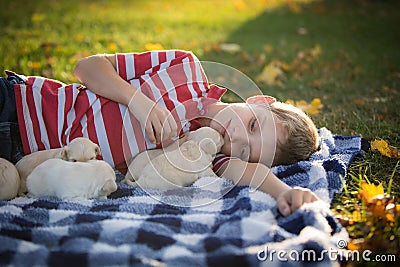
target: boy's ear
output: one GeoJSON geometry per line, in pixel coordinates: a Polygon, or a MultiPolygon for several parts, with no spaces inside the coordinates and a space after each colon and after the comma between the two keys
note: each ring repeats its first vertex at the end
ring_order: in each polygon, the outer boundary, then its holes
{"type": "Polygon", "coordinates": [[[246,99],[246,103],[249,104],[271,104],[277,101],[276,100],[274,97],[265,95],[255,95],[257,96],[253,96],[246,99]]]}

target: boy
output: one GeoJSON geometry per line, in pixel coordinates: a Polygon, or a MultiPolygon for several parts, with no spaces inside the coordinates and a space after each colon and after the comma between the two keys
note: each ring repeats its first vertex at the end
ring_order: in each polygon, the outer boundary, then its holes
{"type": "Polygon", "coordinates": [[[10,94],[14,91],[20,134],[25,154],[40,150],[63,146],[75,138],[81,136],[87,137],[100,146],[104,160],[121,171],[126,170],[126,160],[130,159],[143,150],[155,148],[182,133],[203,126],[210,126],[221,133],[225,142],[221,152],[229,156],[219,156],[214,167],[217,174],[228,178],[241,185],[250,185],[257,187],[276,198],[280,212],[286,216],[303,204],[318,199],[311,191],[299,188],[290,188],[270,172],[268,166],[275,164],[289,163],[307,158],[316,149],[317,143],[316,127],[306,115],[293,108],[288,109],[283,104],[275,103],[274,98],[261,96],[249,98],[246,103],[227,104],[219,101],[226,90],[209,84],[199,61],[191,52],[174,50],[139,53],[108,55],[98,55],[80,59],[74,71],[76,76],[86,87],[78,84],[66,85],[56,81],[38,77],[24,77],[13,74],[2,82],[10,88],[10,79],[14,79],[13,89],[10,94]],[[295,156],[300,147],[305,147],[301,150],[300,157],[295,156]],[[265,112],[269,109],[267,104],[271,104],[272,112],[265,112]]]}

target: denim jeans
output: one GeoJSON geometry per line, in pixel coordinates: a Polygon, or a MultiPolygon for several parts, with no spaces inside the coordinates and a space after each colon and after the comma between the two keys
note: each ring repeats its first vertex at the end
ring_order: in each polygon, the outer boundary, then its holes
{"type": "Polygon", "coordinates": [[[23,157],[23,149],[18,123],[14,89],[13,84],[18,83],[23,83],[23,80],[18,77],[10,74],[8,78],[4,78],[0,77],[0,157],[6,159],[15,164],[19,160],[23,157]]]}

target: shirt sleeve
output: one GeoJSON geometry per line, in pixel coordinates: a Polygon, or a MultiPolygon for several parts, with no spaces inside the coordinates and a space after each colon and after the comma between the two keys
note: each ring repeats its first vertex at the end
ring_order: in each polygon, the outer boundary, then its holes
{"type": "Polygon", "coordinates": [[[171,66],[171,65],[182,64],[183,59],[187,58],[191,61],[198,60],[193,53],[189,51],[177,50],[158,50],[156,51],[150,51],[138,53],[116,53],[117,70],[118,74],[125,80],[128,81],[142,76],[147,74],[151,74],[160,70],[165,69],[171,66]]]}
{"type": "Polygon", "coordinates": [[[213,169],[214,173],[218,173],[224,164],[231,160],[240,160],[239,158],[235,157],[228,156],[224,154],[220,153],[218,153],[215,157],[213,161],[213,169]]]}

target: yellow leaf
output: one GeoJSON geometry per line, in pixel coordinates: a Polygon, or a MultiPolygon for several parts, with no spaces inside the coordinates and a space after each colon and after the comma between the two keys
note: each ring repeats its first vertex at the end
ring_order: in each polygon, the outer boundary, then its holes
{"type": "Polygon", "coordinates": [[[118,47],[116,43],[112,42],[108,44],[108,49],[113,52],[117,51],[118,47]]]}
{"type": "Polygon", "coordinates": [[[287,99],[285,103],[288,104],[295,106],[295,101],[290,99],[288,99],[288,101],[287,99]]]}
{"type": "Polygon", "coordinates": [[[35,13],[31,16],[32,23],[33,22],[39,22],[43,21],[46,17],[46,15],[45,14],[35,13]]]}
{"type": "Polygon", "coordinates": [[[274,61],[273,61],[263,68],[262,72],[258,75],[257,80],[261,82],[265,83],[269,85],[281,85],[279,78],[283,76],[284,74],[283,70],[280,67],[278,62],[274,61]]]}
{"type": "Polygon", "coordinates": [[[319,113],[319,111],[323,106],[321,102],[320,98],[315,98],[309,103],[307,103],[307,102],[303,100],[297,101],[290,100],[290,99],[285,102],[285,103],[293,105],[300,109],[306,113],[310,115],[314,115],[319,113]]]}
{"type": "Polygon", "coordinates": [[[373,184],[368,184],[367,182],[363,181],[362,180],[360,194],[363,200],[367,202],[367,203],[372,201],[374,197],[379,195],[384,194],[384,190],[382,184],[377,185],[373,184]]]}
{"type": "Polygon", "coordinates": [[[238,10],[242,10],[246,8],[246,6],[245,2],[238,0],[239,1],[235,1],[234,4],[235,8],[238,10]]]}
{"type": "Polygon", "coordinates": [[[159,43],[148,43],[145,45],[145,49],[149,51],[152,50],[164,50],[165,48],[159,43]]]}
{"type": "Polygon", "coordinates": [[[318,58],[322,51],[321,47],[318,43],[315,47],[310,50],[311,57],[315,59],[316,58],[318,58]]]}
{"type": "Polygon", "coordinates": [[[384,140],[373,140],[375,141],[371,141],[371,150],[375,152],[379,152],[381,155],[386,156],[392,158],[400,158],[400,152],[398,149],[398,148],[391,146],[384,140]]]}

